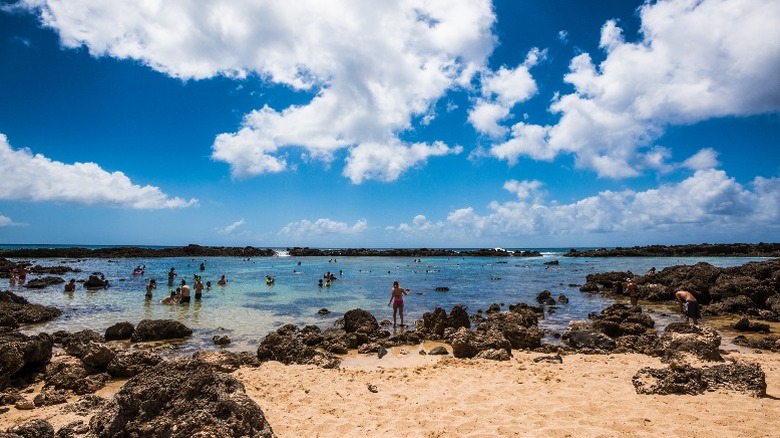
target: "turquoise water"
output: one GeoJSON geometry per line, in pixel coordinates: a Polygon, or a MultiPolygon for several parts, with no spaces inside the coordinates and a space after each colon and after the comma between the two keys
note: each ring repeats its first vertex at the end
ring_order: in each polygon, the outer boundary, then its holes
{"type": "Polygon", "coordinates": [[[27,332],[92,329],[100,331],[117,322],[128,321],[135,324],[144,319],[175,318],[195,330],[193,337],[182,346],[186,349],[210,345],[214,334],[227,334],[233,342],[229,348],[236,350],[252,349],[269,332],[284,324],[330,326],[349,309],[362,308],[374,314],[378,320],[392,319],[392,310],[387,306],[392,281],[398,279],[403,287],[412,289],[406,300],[406,322],[411,323],[437,306],[449,310],[456,304],[466,305],[470,314],[493,303],[508,305],[523,302],[535,305],[536,294],[549,289],[555,298],[564,293],[570,301],[540,323],[541,327],[561,331],[570,320],[586,318],[588,313],[601,310],[614,301],[600,296],[581,293],[575,285],[582,285],[588,273],[630,270],[640,275],[653,266],[660,270],[668,266],[706,261],[716,266],[737,266],[759,258],[568,258],[560,255],[569,249],[546,252],[542,258],[484,258],[474,257],[424,258],[418,263],[411,258],[379,257],[296,257],[278,256],[252,259],[226,258],[84,259],[45,259],[32,262],[46,266],[63,264],[84,270],[72,276],[83,280],[93,271],[103,272],[112,284],[108,290],[86,291],[80,284],[74,294],[63,293],[63,285],[42,290],[31,290],[19,286],[9,287],[8,279],[0,279],[0,290],[9,289],[26,297],[29,301],[62,308],[64,314],[54,321],[26,328],[27,332]],[[178,274],[177,282],[183,278],[191,285],[194,273],[202,275],[203,281],[212,281],[212,290],[204,290],[203,299],[186,305],[162,305],[158,301],[168,295],[167,272],[172,266],[178,274]],[[152,301],[144,300],[145,286],[150,277],[157,279],[158,287],[152,301]],[[327,271],[335,273],[337,278],[329,288],[317,286],[318,280],[327,271]],[[144,276],[132,276],[132,270],[139,265],[147,265],[144,276]],[[271,287],[265,283],[265,275],[272,275],[277,281],[271,287]],[[223,287],[215,284],[224,273],[229,283],[223,287]],[[316,314],[323,307],[333,312],[324,317],[316,314]],[[548,266],[543,263],[558,259],[559,266],[548,266]],[[447,292],[434,291],[441,286],[450,288],[447,292]],[[206,271],[199,271],[200,262],[205,262],[206,271]]]}

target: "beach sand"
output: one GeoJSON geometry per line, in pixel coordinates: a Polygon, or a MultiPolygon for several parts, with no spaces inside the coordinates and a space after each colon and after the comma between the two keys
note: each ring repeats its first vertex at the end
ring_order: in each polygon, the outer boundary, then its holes
{"type": "MultiPolygon", "coordinates": [[[[419,347],[392,348],[386,357],[349,355],[340,369],[328,370],[310,366],[286,366],[276,362],[268,362],[257,368],[242,368],[233,374],[245,384],[248,395],[259,404],[278,437],[360,437],[373,436],[452,437],[537,436],[552,437],[610,437],[614,436],[761,437],[779,436],[780,423],[780,353],[729,352],[727,358],[760,363],[766,375],[768,397],[760,398],[729,391],[710,392],[697,396],[652,396],[636,394],[630,378],[642,367],[665,367],[658,359],[638,354],[588,355],[578,354],[563,356],[563,363],[533,362],[540,354],[515,351],[510,361],[469,360],[419,355],[419,347]]],[[[82,417],[66,413],[61,405],[26,411],[12,409],[0,416],[0,431],[33,418],[47,419],[57,428],[82,417]]],[[[113,382],[97,394],[106,397],[120,388],[123,382],[113,382]]],[[[31,401],[35,393],[26,394],[31,401]]]]}

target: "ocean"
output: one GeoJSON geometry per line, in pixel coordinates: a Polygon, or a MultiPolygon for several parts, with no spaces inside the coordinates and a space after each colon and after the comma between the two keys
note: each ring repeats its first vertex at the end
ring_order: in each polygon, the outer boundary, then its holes
{"type": "MultiPolygon", "coordinates": [[[[203,258],[95,259],[39,259],[31,262],[45,266],[64,265],[83,270],[63,278],[86,279],[91,272],[102,272],[111,282],[108,290],[87,291],[79,284],[75,293],[63,293],[64,284],[38,290],[9,285],[8,279],[0,279],[0,290],[11,290],[32,302],[61,308],[64,314],[53,321],[23,328],[26,333],[82,330],[88,328],[102,332],[110,325],[124,321],[136,324],[143,319],[176,319],[194,330],[193,337],[175,347],[186,351],[213,346],[211,339],[215,334],[226,335],[233,341],[228,348],[237,351],[254,349],[266,334],[285,324],[330,326],[348,310],[359,308],[369,311],[379,320],[392,319],[392,309],[387,306],[393,279],[412,292],[405,299],[405,323],[412,324],[425,313],[441,307],[448,311],[455,305],[466,305],[469,315],[496,302],[506,311],[510,304],[524,303],[536,305],[535,297],[543,290],[549,290],[555,299],[562,293],[569,298],[569,304],[561,304],[539,324],[541,328],[561,332],[571,320],[586,319],[589,312],[597,312],[614,302],[611,298],[579,292],[578,286],[584,284],[586,274],[611,271],[630,271],[641,275],[653,266],[659,270],[672,265],[690,265],[703,261],[719,267],[736,266],[762,258],[727,257],[699,258],[575,258],[561,256],[570,249],[545,248],[542,257],[449,257],[416,259],[405,257],[292,257],[282,250],[272,257],[246,259],[226,257],[203,258]],[[178,273],[176,284],[183,278],[191,285],[195,274],[212,283],[211,290],[204,290],[202,300],[185,304],[167,305],[158,303],[172,290],[167,286],[167,273],[171,267],[178,273]],[[154,277],[159,285],[152,301],[144,299],[146,282],[154,277]],[[328,287],[318,287],[318,281],[327,272],[335,273],[337,279],[328,287]],[[138,265],[146,265],[144,275],[134,276],[131,271],[138,265]],[[225,287],[216,284],[222,274],[229,280],[225,287]],[[275,277],[274,285],[266,285],[265,275],[275,277]],[[328,309],[330,314],[319,316],[319,309],[328,309]],[[435,290],[442,287],[449,288],[444,293],[435,290]],[[205,263],[205,271],[198,270],[201,263],[205,263]],[[556,259],[559,265],[545,264],[556,259]]],[[[670,302],[669,310],[674,314],[674,306],[670,302]]]]}

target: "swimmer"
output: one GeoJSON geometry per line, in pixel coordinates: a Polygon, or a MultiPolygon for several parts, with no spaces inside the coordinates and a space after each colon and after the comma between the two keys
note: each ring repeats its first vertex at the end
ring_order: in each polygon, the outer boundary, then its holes
{"type": "Polygon", "coordinates": [[[396,328],[396,314],[400,313],[401,326],[404,326],[404,318],[403,314],[404,302],[403,295],[409,295],[409,289],[403,289],[399,283],[397,279],[392,284],[390,301],[388,304],[389,307],[392,303],[393,309],[393,327],[396,328]]]}

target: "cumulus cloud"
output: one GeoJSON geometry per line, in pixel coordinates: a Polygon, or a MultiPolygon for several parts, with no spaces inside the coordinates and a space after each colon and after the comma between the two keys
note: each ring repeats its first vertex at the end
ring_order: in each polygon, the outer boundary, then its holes
{"type": "MultiPolygon", "coordinates": [[[[86,47],[92,55],[136,60],[170,76],[185,79],[201,79],[221,75],[243,79],[253,74],[270,82],[305,91],[312,96],[309,102],[284,108],[264,107],[246,114],[238,131],[220,134],[213,143],[212,159],[229,163],[233,175],[240,178],[290,169],[284,150],[291,147],[306,149],[309,157],[330,161],[336,151],[347,149],[350,163],[344,174],[356,183],[372,177],[391,181],[407,168],[420,162],[407,156],[420,156],[420,146],[400,141],[399,134],[412,128],[412,121],[417,115],[430,122],[435,103],[453,88],[468,87],[474,74],[481,69],[496,43],[490,29],[496,20],[490,0],[408,0],[397,2],[368,2],[353,0],[276,2],[272,1],[211,1],[186,0],[166,2],[22,0],[25,5],[39,13],[44,24],[58,31],[64,47],[86,47]],[[370,166],[354,165],[367,155],[387,161],[370,166]],[[399,161],[389,157],[401,147],[407,159],[399,161]],[[380,167],[394,167],[393,172],[376,172],[380,167]]],[[[426,145],[435,155],[441,151],[442,143],[426,145]]]]}
{"type": "Polygon", "coordinates": [[[481,216],[472,206],[449,212],[445,220],[433,222],[420,215],[410,224],[402,224],[389,230],[411,236],[438,236],[444,241],[460,241],[466,236],[506,240],[569,236],[575,238],[601,233],[643,234],[648,231],[656,232],[689,232],[695,230],[700,233],[702,229],[734,237],[755,229],[780,230],[780,178],[756,178],[749,187],[743,186],[720,169],[697,170],[691,177],[675,184],[664,184],[657,188],[639,192],[629,190],[607,191],[567,204],[542,200],[542,184],[538,181],[508,181],[503,187],[518,199],[501,203],[495,200],[488,205],[489,212],[481,216]]]}
{"type": "Polygon", "coordinates": [[[78,163],[68,164],[52,160],[40,154],[34,154],[26,149],[14,150],[8,142],[5,134],[0,134],[0,180],[0,199],[9,200],[50,201],[92,205],[99,204],[137,209],[181,208],[197,205],[197,199],[184,200],[178,197],[171,197],[162,192],[158,187],[136,185],[122,172],[107,172],[94,163],[78,163]]]}
{"type": "Polygon", "coordinates": [[[358,220],[351,226],[346,223],[335,221],[326,218],[322,218],[312,222],[304,219],[298,222],[292,222],[288,224],[280,230],[279,235],[290,236],[297,238],[304,238],[334,235],[351,235],[363,233],[367,228],[367,220],[358,220]]]}
{"type": "MultiPolygon", "coordinates": [[[[549,109],[561,117],[555,125],[535,125],[531,130],[525,122],[514,126],[510,140],[495,145],[491,151],[494,156],[514,162],[522,155],[537,159],[549,159],[562,153],[575,154],[577,167],[595,170],[599,176],[617,178],[635,176],[643,166],[653,162],[660,169],[658,150],[652,146],[668,125],[689,124],[715,117],[752,115],[780,111],[780,25],[780,2],[772,0],[663,0],[645,3],[640,9],[642,39],[637,42],[626,42],[617,21],[610,20],[602,27],[600,45],[607,55],[604,61],[595,66],[589,53],[583,53],[572,59],[565,81],[574,87],[574,93],[556,97],[549,109]]],[[[714,159],[711,152],[703,152],[683,165],[692,168],[707,168],[714,159]]]]}
{"type": "Polygon", "coordinates": [[[234,233],[237,229],[245,224],[245,220],[243,218],[217,231],[220,234],[230,234],[234,233]]]}
{"type": "Polygon", "coordinates": [[[699,170],[717,167],[720,163],[717,159],[718,153],[714,150],[710,148],[704,148],[686,160],[682,164],[683,166],[693,170],[699,170]]]}
{"type": "Polygon", "coordinates": [[[8,217],[4,215],[0,214],[0,228],[8,226],[14,225],[14,222],[8,217]]]}
{"type": "Polygon", "coordinates": [[[468,120],[479,132],[495,137],[503,137],[506,133],[507,129],[499,124],[509,116],[511,110],[515,105],[531,98],[537,91],[537,85],[530,73],[529,69],[546,57],[546,52],[534,47],[527,55],[525,61],[513,69],[502,67],[496,72],[486,71],[482,73],[480,90],[482,95],[476,102],[473,108],[469,111],[468,120]]]}

